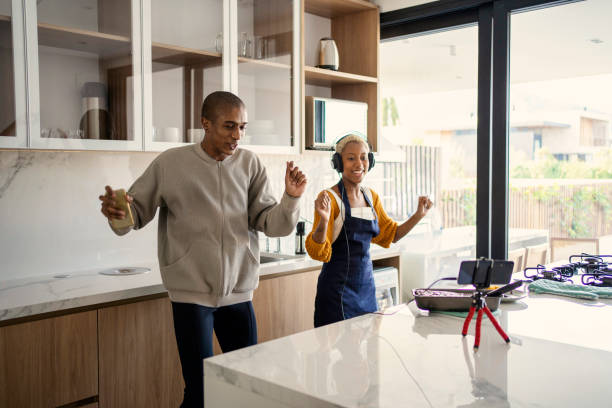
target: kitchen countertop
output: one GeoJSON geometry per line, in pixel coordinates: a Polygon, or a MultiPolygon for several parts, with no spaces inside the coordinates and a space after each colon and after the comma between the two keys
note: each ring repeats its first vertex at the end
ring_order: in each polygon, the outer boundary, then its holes
{"type": "Polygon", "coordinates": [[[464,319],[418,310],[414,303],[398,307],[393,315],[370,314],[206,359],[204,363],[207,405],[228,407],[239,406],[248,400],[251,407],[554,407],[597,407],[610,406],[612,390],[608,383],[612,367],[612,301],[586,301],[547,295],[530,295],[517,303],[502,304],[498,320],[510,335],[511,344],[504,343],[487,318],[483,319],[483,332],[479,352],[473,352],[474,320],[465,339],[460,334],[464,319]]]}
{"type": "MultiPolygon", "coordinates": [[[[118,301],[167,292],[163,286],[157,261],[128,265],[135,267],[149,267],[151,271],[143,274],[119,276],[102,275],[98,272],[109,268],[97,268],[86,271],[66,272],[67,277],[56,277],[61,275],[43,275],[29,278],[0,281],[0,322],[42,314],[118,301]]],[[[296,258],[267,263],[260,265],[260,277],[268,277],[318,268],[322,263],[305,256],[296,258]]],[[[400,255],[400,249],[394,246],[390,249],[372,248],[372,260],[400,255]]]]}

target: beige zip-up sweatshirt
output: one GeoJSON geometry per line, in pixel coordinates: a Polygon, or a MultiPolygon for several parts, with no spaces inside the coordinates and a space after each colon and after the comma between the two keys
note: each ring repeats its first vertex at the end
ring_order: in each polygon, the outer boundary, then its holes
{"type": "MultiPolygon", "coordinates": [[[[159,155],[133,184],[128,192],[134,199],[132,206],[136,229],[142,228],[152,219],[159,207],[158,236],[158,256],[162,279],[172,301],[218,307],[251,300],[254,289],[258,286],[259,254],[258,230],[272,237],[285,236],[293,231],[299,216],[299,200],[284,193],[279,204],[274,198],[265,168],[257,156],[248,150],[240,149],[222,161],[217,161],[208,155],[199,143],[169,150],[159,155]]],[[[113,231],[119,235],[127,233],[131,228],[113,231]]]]}

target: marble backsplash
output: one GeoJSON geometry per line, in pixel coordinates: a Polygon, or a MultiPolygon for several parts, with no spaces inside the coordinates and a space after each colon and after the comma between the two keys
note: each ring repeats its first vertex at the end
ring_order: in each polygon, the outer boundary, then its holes
{"type": "MultiPolygon", "coordinates": [[[[156,156],[158,153],[130,152],[0,151],[0,260],[0,280],[123,266],[156,259],[157,219],[141,230],[119,238],[112,232],[101,214],[98,196],[103,193],[103,187],[108,184],[115,188],[128,188],[156,156]]],[[[313,201],[320,190],[336,183],[339,178],[329,165],[330,155],[321,152],[309,153],[301,155],[259,155],[265,164],[276,195],[280,198],[284,187],[285,161],[294,160],[309,176],[309,184],[301,203],[301,216],[312,221],[314,208],[313,201]]],[[[292,235],[282,242],[285,250],[293,239],[292,235]]],[[[307,224],[307,232],[312,227],[307,224]]]]}

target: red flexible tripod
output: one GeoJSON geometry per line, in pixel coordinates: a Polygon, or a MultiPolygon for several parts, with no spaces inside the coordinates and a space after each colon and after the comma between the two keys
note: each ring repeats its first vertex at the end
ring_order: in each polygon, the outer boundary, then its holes
{"type": "Polygon", "coordinates": [[[481,331],[481,326],[483,311],[484,311],[500,335],[506,343],[510,342],[509,337],[501,327],[486,304],[485,298],[488,296],[494,297],[499,296],[520,286],[523,282],[519,280],[517,281],[485,294],[481,291],[485,288],[477,287],[475,292],[472,297],[472,301],[468,315],[465,320],[462,331],[463,336],[467,335],[469,325],[475,312],[478,311],[476,322],[475,340],[474,347],[475,351],[479,348],[481,331]]]}

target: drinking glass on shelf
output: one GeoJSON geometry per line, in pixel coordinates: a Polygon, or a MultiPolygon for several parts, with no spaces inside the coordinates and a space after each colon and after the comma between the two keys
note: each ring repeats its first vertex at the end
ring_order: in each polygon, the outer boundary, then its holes
{"type": "Polygon", "coordinates": [[[275,57],[276,49],[276,42],[275,38],[268,38],[266,42],[265,58],[268,59],[275,57]]]}
{"type": "Polygon", "coordinates": [[[254,47],[253,58],[258,59],[262,59],[266,57],[267,49],[267,40],[262,36],[255,36],[254,39],[254,47]]]}
{"type": "Polygon", "coordinates": [[[251,44],[252,42],[249,37],[247,32],[241,32],[239,46],[239,56],[248,58],[251,57],[251,44]]]}
{"type": "Polygon", "coordinates": [[[82,129],[69,129],[68,132],[68,138],[73,139],[82,139],[83,137],[83,133],[84,133],[82,129]]]}
{"type": "Polygon", "coordinates": [[[222,32],[219,32],[216,37],[215,40],[215,48],[216,52],[221,53],[223,52],[223,36],[222,32]]]}

